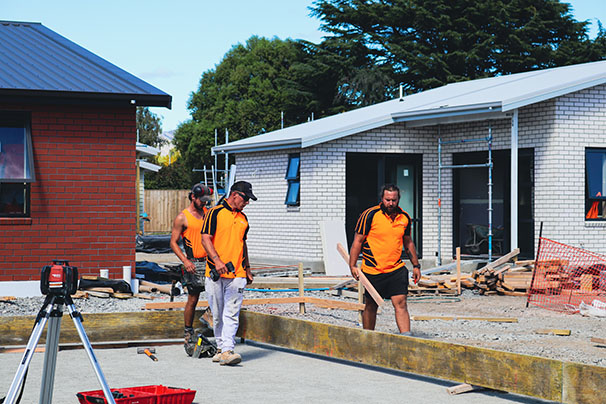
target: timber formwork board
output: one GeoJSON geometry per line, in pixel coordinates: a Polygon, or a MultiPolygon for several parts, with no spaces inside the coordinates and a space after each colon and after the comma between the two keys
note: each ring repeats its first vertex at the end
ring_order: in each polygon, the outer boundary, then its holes
{"type": "MultiPolygon", "coordinates": [[[[606,368],[580,364],[424,339],[325,324],[242,310],[238,337],[292,349],[375,366],[383,367],[540,398],[568,403],[603,403],[602,391],[606,391],[606,368]]],[[[83,325],[91,342],[134,340],[146,340],[182,337],[183,311],[161,311],[155,312],[84,314],[83,325]]],[[[29,338],[35,316],[22,317],[0,317],[0,345],[25,345],[29,338]]],[[[70,318],[63,318],[59,343],[72,343],[80,341],[70,318]]]]}

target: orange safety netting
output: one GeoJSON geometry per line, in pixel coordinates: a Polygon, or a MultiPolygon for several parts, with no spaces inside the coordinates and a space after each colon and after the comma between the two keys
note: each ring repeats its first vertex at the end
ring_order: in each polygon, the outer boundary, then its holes
{"type": "Polygon", "coordinates": [[[576,312],[581,302],[591,305],[594,299],[606,303],[606,256],[544,238],[541,238],[531,285],[528,294],[528,302],[547,309],[568,312],[576,312]]]}

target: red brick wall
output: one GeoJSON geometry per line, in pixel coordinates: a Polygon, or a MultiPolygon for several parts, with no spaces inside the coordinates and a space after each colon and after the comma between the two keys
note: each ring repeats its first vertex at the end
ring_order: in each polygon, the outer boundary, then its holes
{"type": "Polygon", "coordinates": [[[31,112],[32,138],[36,181],[31,185],[31,218],[0,219],[0,281],[39,280],[41,267],[51,264],[52,259],[63,259],[79,269],[80,274],[98,274],[100,268],[109,268],[111,277],[122,278],[122,265],[135,265],[136,168],[135,164],[136,120],[135,107],[50,106],[0,105],[0,110],[25,110],[31,112]]]}

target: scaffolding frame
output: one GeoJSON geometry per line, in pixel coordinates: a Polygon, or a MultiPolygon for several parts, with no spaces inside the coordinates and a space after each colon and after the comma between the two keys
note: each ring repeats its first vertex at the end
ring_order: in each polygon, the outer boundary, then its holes
{"type": "Polygon", "coordinates": [[[488,262],[492,261],[492,241],[493,236],[492,229],[492,215],[493,211],[492,200],[493,187],[492,174],[493,165],[492,158],[492,126],[489,120],[488,127],[488,136],[484,138],[468,139],[463,139],[448,141],[443,141],[440,132],[440,126],[438,126],[438,240],[437,265],[442,265],[441,249],[442,239],[441,229],[442,223],[442,208],[441,204],[442,198],[442,169],[449,169],[472,168],[488,168],[488,234],[488,262]],[[483,164],[442,165],[442,145],[469,143],[474,142],[487,142],[488,150],[488,162],[483,164]]]}

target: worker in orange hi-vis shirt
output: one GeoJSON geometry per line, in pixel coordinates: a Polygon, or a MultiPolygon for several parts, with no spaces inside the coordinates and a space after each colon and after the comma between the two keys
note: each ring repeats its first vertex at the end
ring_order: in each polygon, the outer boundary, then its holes
{"type": "Polygon", "coordinates": [[[194,334],[193,321],[196,307],[200,294],[204,289],[204,276],[206,268],[206,252],[202,245],[201,238],[201,231],[205,214],[208,210],[208,206],[213,190],[200,183],[194,185],[189,195],[190,205],[178,214],[174,220],[171,235],[170,246],[173,251],[182,262],[182,276],[181,283],[187,288],[188,296],[184,312],[184,325],[185,351],[191,357],[196,345],[197,339],[194,334]],[[184,253],[178,245],[179,236],[183,239],[184,253]]]}
{"type": "MultiPolygon", "coordinates": [[[[382,187],[380,204],[365,210],[356,223],[354,240],[351,248],[349,265],[353,277],[357,280],[359,276],[356,264],[360,253],[362,253],[362,264],[360,270],[364,272],[369,281],[383,298],[390,298],[395,310],[396,323],[401,334],[410,336],[410,318],[407,307],[408,281],[408,271],[401,257],[403,248],[405,248],[413,265],[413,280],[417,283],[421,276],[420,267],[414,243],[410,237],[411,217],[399,207],[400,191],[396,185],[389,184],[382,187]]],[[[365,306],[362,316],[364,329],[374,330],[378,306],[369,294],[365,291],[365,306]]]]}
{"type": "Polygon", "coordinates": [[[250,200],[257,200],[252,191],[252,185],[244,181],[238,181],[232,185],[228,197],[209,211],[205,218],[202,230],[202,243],[208,254],[208,263],[206,273],[206,293],[213,317],[214,333],[218,351],[212,361],[225,365],[235,365],[241,362],[241,356],[234,352],[235,338],[239,323],[239,313],[242,305],[244,288],[253,281],[253,276],[251,271],[246,242],[249,226],[247,217],[242,211],[248,204],[250,200]]]}

